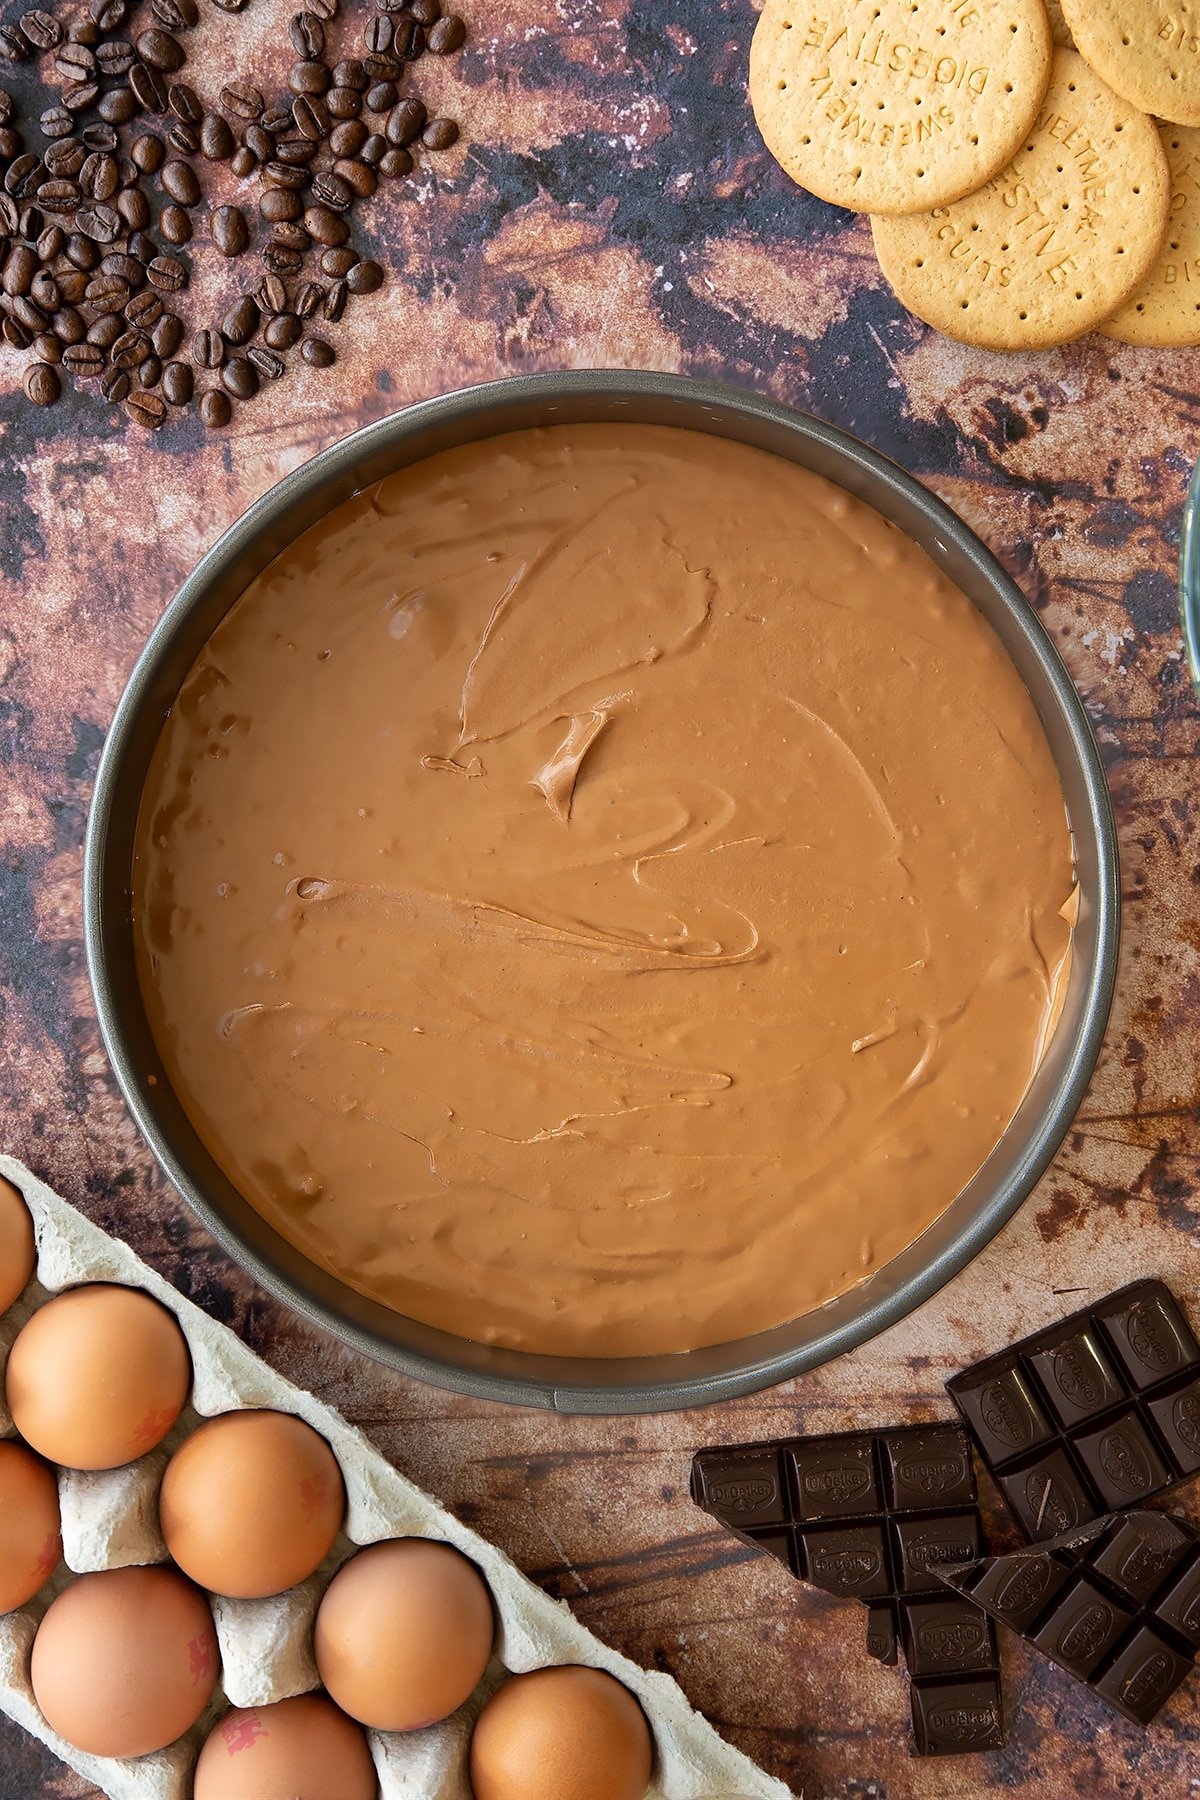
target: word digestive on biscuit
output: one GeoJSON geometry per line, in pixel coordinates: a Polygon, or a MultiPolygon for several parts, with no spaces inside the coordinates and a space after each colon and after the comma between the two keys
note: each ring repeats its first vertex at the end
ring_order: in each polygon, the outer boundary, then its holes
{"type": "Polygon", "coordinates": [[[969,58],[949,54],[939,47],[916,46],[888,40],[888,34],[866,30],[853,34],[846,23],[832,25],[813,14],[801,48],[816,50],[831,58],[835,52],[848,60],[896,74],[906,81],[927,81],[951,89],[965,88],[974,96],[983,95],[991,74],[989,66],[971,63],[969,58]]]}

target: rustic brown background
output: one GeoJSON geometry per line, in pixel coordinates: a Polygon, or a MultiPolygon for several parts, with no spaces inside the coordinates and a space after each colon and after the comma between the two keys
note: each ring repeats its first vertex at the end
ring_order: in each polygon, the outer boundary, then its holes
{"type": "MultiPolygon", "coordinates": [[[[1047,1665],[1006,1644],[1009,1747],[992,1757],[919,1763],[909,1757],[904,1677],[866,1661],[861,1614],[808,1592],[713,1528],[686,1498],[688,1456],[695,1444],[946,1414],[942,1380],[965,1362],[1134,1274],[1162,1273],[1196,1305],[1197,1026],[1200,1022],[1200,861],[1194,775],[1200,721],[1181,658],[1173,589],[1181,499],[1200,440],[1199,356],[1125,351],[1094,338],[1058,353],[1014,359],[975,353],[938,339],[904,315],[877,274],[867,228],[793,188],[761,150],[744,97],[751,0],[472,0],[470,45],[454,64],[417,77],[463,119],[466,141],[415,182],[370,204],[362,228],[394,275],[335,332],[341,359],[328,376],[301,371],[240,412],[234,432],[206,439],[191,418],[150,439],[88,395],[37,414],[20,399],[18,358],[0,351],[0,1141],[288,1374],[341,1408],[404,1470],[500,1545],[601,1635],[641,1661],[668,1669],[721,1730],[810,1800],[944,1800],[995,1795],[1183,1797],[1200,1789],[1200,1681],[1174,1702],[1148,1737],[1121,1722],[1047,1665]],[[99,1048],[80,944],[80,848],[91,780],[106,726],[140,645],[179,578],[248,503],[319,446],[409,400],[519,369],[605,364],[678,369],[754,387],[848,427],[928,481],[992,545],[1038,606],[1088,701],[1110,769],[1122,824],[1127,919],[1119,1000],[1100,1071],[1067,1147],[1017,1221],[950,1288],[901,1327],[832,1366],[754,1399],[699,1414],[599,1423],[503,1409],[413,1385],[346,1351],[263,1296],[192,1224],[136,1139],[99,1048]]],[[[254,0],[238,18],[209,11],[201,33],[214,73],[264,66],[289,9],[281,0],[254,0]]],[[[0,1730],[0,1798],[74,1800],[94,1792],[9,1726],[0,1730]]],[[[346,41],[370,13],[363,0],[347,0],[346,41]]]]}

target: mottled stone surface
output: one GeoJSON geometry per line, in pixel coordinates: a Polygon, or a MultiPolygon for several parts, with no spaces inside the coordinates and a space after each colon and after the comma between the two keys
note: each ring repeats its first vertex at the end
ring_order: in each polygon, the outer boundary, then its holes
{"type": "MultiPolygon", "coordinates": [[[[435,77],[466,138],[416,183],[371,202],[363,223],[395,277],[336,331],[340,360],[326,378],[305,369],[241,412],[234,432],[206,440],[193,419],[150,440],[86,395],[37,414],[18,396],[18,359],[0,353],[0,1140],[287,1373],[341,1407],[406,1471],[501,1545],[602,1635],[642,1661],[669,1669],[722,1730],[811,1800],[975,1800],[1015,1791],[1039,1796],[1188,1796],[1200,1780],[1200,1681],[1180,1695],[1144,1737],[1041,1662],[1006,1643],[1010,1744],[993,1758],[920,1763],[909,1758],[904,1677],[865,1658],[862,1615],[807,1592],[712,1528],[685,1495],[689,1452],[696,1443],[944,1414],[943,1378],[965,1362],[1135,1274],[1163,1274],[1196,1306],[1200,860],[1195,774],[1200,721],[1181,660],[1173,587],[1182,494],[1200,439],[1200,355],[1128,351],[1096,339],[1041,357],[1004,359],[941,342],[905,316],[881,284],[866,228],[793,189],[761,150],[744,97],[750,0],[516,0],[490,8],[472,0],[472,42],[435,77]],[[1102,1064],[1069,1142],[1030,1203],[984,1256],[920,1313],[852,1356],[767,1394],[698,1415],[602,1422],[509,1411],[412,1385],[349,1353],[263,1296],[194,1226],[138,1144],[99,1049],[80,945],[80,844],[95,760],[124,678],[175,582],[245,505],[319,446],[415,397],[518,370],[602,364],[680,369],[755,387],[850,428],[921,476],[984,536],[1039,607],[1091,708],[1121,814],[1127,918],[1120,992],[1102,1064]]],[[[0,1730],[0,1798],[76,1800],[91,1791],[10,1728],[0,1730]]],[[[243,16],[206,11],[203,34],[224,66],[255,61],[288,12],[277,0],[253,0],[243,16]]]]}

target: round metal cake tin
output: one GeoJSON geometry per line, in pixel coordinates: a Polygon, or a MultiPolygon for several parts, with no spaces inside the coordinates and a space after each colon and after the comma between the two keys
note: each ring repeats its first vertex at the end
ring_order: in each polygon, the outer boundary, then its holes
{"type": "Polygon", "coordinates": [[[87,956],[105,1044],[129,1107],[164,1171],[214,1237],[268,1289],[357,1348],[409,1375],[477,1396],[566,1411],[612,1414],[679,1409],[762,1389],[858,1346],[929,1299],[990,1240],[1027,1197],[1064,1137],[1090,1080],[1106,1024],[1116,969],[1119,926],[1118,856],[1110,800],[1095,740],[1072,682],[1031,606],[978,538],[944,505],[902,470],[849,435],[814,418],[747,393],[662,374],[605,371],[534,375],[464,390],[414,406],[336,443],[280,482],[225,533],[181,586],[149,639],[120,702],[99,768],[86,845],[84,877],[87,956]],[[1081,901],[1065,1007],[1046,1056],[1010,1128],[973,1180],[914,1243],[865,1282],[814,1312],[754,1337],[688,1353],[612,1360],[543,1356],[482,1346],[406,1319],[316,1267],[255,1213],[217,1166],[172,1092],[147,1024],[135,973],[131,911],[131,869],[136,818],[149,760],[167,712],[204,641],[254,576],[304,529],[350,496],[403,466],[462,443],[528,427],[594,421],[664,424],[704,431],[770,451],[817,472],[868,502],[907,533],[976,604],[999,635],[1034,700],[1059,770],[1074,842],[1081,901]]]}

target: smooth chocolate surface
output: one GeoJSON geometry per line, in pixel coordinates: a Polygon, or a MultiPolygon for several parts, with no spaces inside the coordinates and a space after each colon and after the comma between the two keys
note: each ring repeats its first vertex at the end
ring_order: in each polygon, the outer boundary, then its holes
{"type": "Polygon", "coordinates": [[[1137,1505],[1200,1470],[1200,1345],[1171,1290],[1157,1280],[1133,1283],[953,1378],[947,1388],[1019,1525],[1030,1539],[1052,1538],[1110,1511],[1137,1505]]]}
{"type": "Polygon", "coordinates": [[[752,1545],[777,1557],[799,1578],[838,1598],[856,1599],[868,1606],[867,1649],[877,1659],[894,1664],[900,1644],[910,1676],[914,1739],[920,1755],[982,1750],[1004,1742],[996,1640],[986,1613],[958,1596],[948,1602],[939,1570],[979,1559],[983,1540],[969,1440],[957,1425],[927,1425],[698,1451],[692,1462],[692,1494],[698,1504],[752,1545]]]}
{"type": "Polygon", "coordinates": [[[941,1570],[944,1580],[995,1618],[1023,1636],[1133,1722],[1147,1726],[1192,1671],[1200,1640],[1200,1531],[1171,1516],[1139,1509],[1094,1520],[1081,1530],[1056,1537],[1038,1549],[981,1559],[964,1567],[941,1570]]]}

